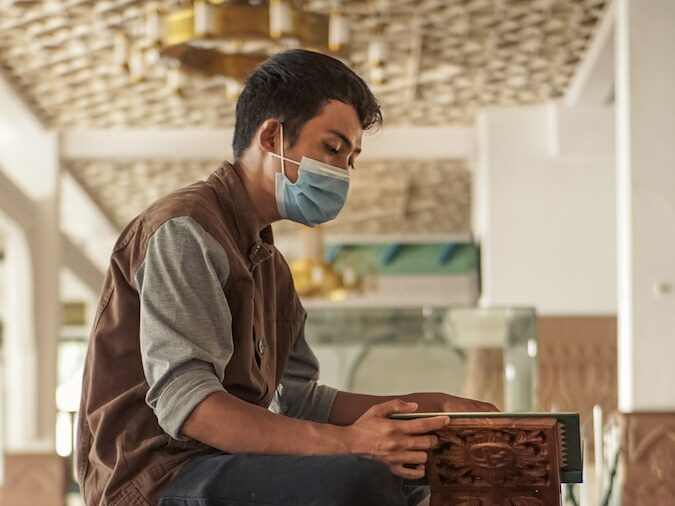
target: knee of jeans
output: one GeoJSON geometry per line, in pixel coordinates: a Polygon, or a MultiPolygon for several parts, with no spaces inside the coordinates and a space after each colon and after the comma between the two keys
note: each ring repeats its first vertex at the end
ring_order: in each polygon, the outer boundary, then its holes
{"type": "Polygon", "coordinates": [[[370,459],[353,456],[346,456],[340,464],[340,469],[336,476],[335,488],[331,503],[341,506],[379,505],[396,506],[405,504],[405,497],[402,491],[402,480],[391,473],[384,464],[370,459]]]}

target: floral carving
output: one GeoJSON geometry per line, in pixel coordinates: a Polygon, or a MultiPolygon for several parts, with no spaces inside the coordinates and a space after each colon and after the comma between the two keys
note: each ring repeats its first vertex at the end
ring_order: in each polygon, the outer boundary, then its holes
{"type": "Polygon", "coordinates": [[[431,506],[547,506],[560,505],[560,493],[559,470],[560,463],[558,426],[554,419],[539,419],[505,418],[498,419],[472,418],[453,418],[449,427],[438,433],[440,446],[431,452],[428,468],[431,491],[431,506]]]}
{"type": "Polygon", "coordinates": [[[546,435],[542,430],[476,429],[464,429],[459,431],[447,433],[441,436],[441,444],[433,453],[436,457],[435,463],[440,480],[445,485],[454,484],[484,486],[489,484],[500,483],[507,485],[523,484],[543,486],[549,484],[549,452],[546,442],[546,435]]]}
{"type": "Polygon", "coordinates": [[[461,498],[457,498],[458,502],[452,503],[452,506],[545,506],[545,503],[538,499],[533,497],[520,497],[506,498],[500,505],[496,505],[492,499],[486,498],[468,498],[465,497],[461,498]]]}

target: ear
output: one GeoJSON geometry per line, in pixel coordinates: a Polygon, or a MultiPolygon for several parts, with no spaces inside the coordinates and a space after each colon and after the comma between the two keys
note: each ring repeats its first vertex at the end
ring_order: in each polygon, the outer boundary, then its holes
{"type": "Polygon", "coordinates": [[[270,118],[263,122],[258,131],[257,139],[258,145],[262,151],[268,153],[270,152],[280,154],[280,147],[281,137],[280,128],[281,124],[278,119],[270,118]]]}

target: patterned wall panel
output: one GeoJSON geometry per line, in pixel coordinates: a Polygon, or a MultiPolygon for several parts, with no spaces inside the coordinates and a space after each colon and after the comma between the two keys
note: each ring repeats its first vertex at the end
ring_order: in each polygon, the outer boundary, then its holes
{"type": "Polygon", "coordinates": [[[619,480],[615,489],[620,494],[622,506],[641,506],[670,505],[675,504],[675,483],[672,478],[675,474],[675,412],[664,412],[662,413],[626,413],[618,416],[621,446],[619,480]]]}
{"type": "Polygon", "coordinates": [[[601,405],[605,414],[613,413],[617,408],[617,342],[616,317],[578,317],[572,316],[562,317],[540,316],[537,323],[539,378],[539,408],[543,410],[572,411],[580,412],[582,422],[589,421],[594,404],[601,405]]]}

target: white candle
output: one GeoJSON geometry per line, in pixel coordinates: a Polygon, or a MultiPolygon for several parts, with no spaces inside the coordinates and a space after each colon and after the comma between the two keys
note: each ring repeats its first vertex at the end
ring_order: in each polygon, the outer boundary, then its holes
{"type": "Polygon", "coordinates": [[[597,499],[601,498],[604,487],[603,484],[604,471],[603,450],[603,420],[602,407],[598,405],[594,405],[593,410],[593,429],[594,451],[594,459],[596,483],[597,499]]]}

